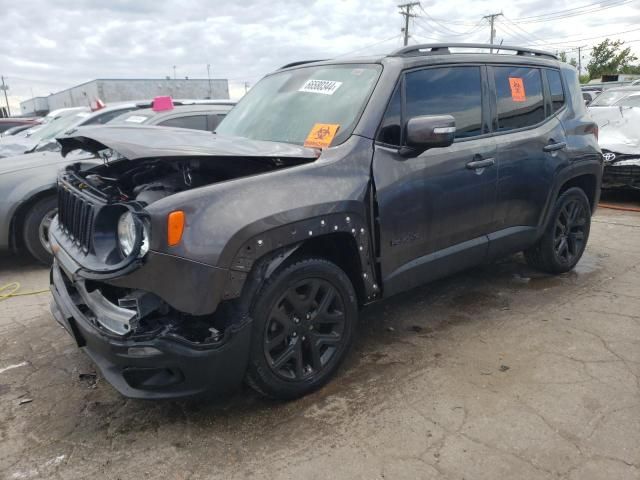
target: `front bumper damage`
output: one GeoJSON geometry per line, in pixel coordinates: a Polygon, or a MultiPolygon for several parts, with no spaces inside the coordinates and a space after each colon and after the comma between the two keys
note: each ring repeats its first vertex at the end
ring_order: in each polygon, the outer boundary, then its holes
{"type": "Polygon", "coordinates": [[[640,155],[628,155],[618,154],[611,152],[604,152],[605,159],[613,157],[613,161],[605,162],[602,181],[602,188],[607,189],[617,188],[640,189],[640,155]]]}
{"type": "Polygon", "coordinates": [[[203,393],[226,394],[237,388],[242,381],[248,361],[251,330],[251,319],[247,316],[225,319],[228,326],[223,332],[213,328],[205,339],[201,331],[193,333],[186,324],[189,319],[172,309],[165,309],[160,318],[123,334],[116,331],[124,325],[137,326],[135,322],[142,312],[115,304],[97,289],[90,291],[83,279],[72,281],[69,273],[56,259],[51,270],[52,313],[57,322],[61,324],[96,364],[105,378],[110,383],[123,395],[132,398],[153,399],[187,397],[203,393]]]}

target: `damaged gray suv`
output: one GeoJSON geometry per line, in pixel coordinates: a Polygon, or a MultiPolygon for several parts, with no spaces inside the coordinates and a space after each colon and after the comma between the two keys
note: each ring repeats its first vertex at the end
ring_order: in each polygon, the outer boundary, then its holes
{"type": "Polygon", "coordinates": [[[59,177],[58,215],[51,224],[50,239],[55,256],[51,274],[52,313],[98,366],[106,379],[126,397],[165,398],[234,390],[243,380],[263,394],[285,399],[306,395],[329,380],[345,357],[354,338],[359,311],[367,305],[442,276],[522,250],[532,266],[550,273],[567,272],[579,261],[588,240],[591,216],[598,202],[603,160],[597,144],[597,127],[586,114],[575,69],[545,52],[501,46],[501,54],[487,54],[488,45],[470,44],[410,46],[380,58],[295,63],[284,67],[261,80],[224,119],[215,133],[145,127],[86,127],[59,139],[64,153],[80,148],[101,156],[103,163],[87,170],[72,164],[59,177]]]}

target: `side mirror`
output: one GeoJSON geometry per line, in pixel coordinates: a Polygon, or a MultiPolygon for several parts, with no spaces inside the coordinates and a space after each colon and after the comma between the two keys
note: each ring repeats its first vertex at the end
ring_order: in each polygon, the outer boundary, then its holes
{"type": "Polygon", "coordinates": [[[455,119],[450,115],[440,115],[436,116],[417,116],[409,119],[406,126],[406,147],[402,147],[400,151],[401,155],[409,157],[416,156],[430,148],[445,147],[450,146],[454,141],[456,129],[455,124],[455,119]]]}

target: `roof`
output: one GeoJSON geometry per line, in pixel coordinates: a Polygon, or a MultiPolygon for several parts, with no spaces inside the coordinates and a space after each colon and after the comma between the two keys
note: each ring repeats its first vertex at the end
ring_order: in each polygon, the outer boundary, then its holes
{"type": "Polygon", "coordinates": [[[385,55],[337,58],[325,60],[310,60],[293,62],[283,66],[280,70],[315,65],[366,63],[383,63],[388,60],[397,59],[411,64],[434,63],[442,63],[443,58],[451,61],[453,57],[456,62],[467,62],[471,61],[509,63],[526,61],[530,63],[548,64],[552,62],[556,64],[559,61],[555,55],[546,51],[517,46],[465,43],[436,43],[434,44],[420,44],[407,46],[385,55]],[[494,54],[484,50],[495,50],[494,54]],[[515,52],[510,55],[504,52],[515,52]]]}
{"type": "Polygon", "coordinates": [[[194,104],[192,105],[176,105],[173,109],[160,111],[155,111],[151,108],[141,108],[129,111],[113,119],[112,124],[118,124],[126,122],[126,119],[130,117],[137,117],[139,121],[131,123],[147,123],[148,119],[156,119],[180,114],[197,113],[201,112],[206,114],[227,113],[234,106],[231,104],[194,104]],[[144,119],[141,117],[148,117],[144,119]]]}

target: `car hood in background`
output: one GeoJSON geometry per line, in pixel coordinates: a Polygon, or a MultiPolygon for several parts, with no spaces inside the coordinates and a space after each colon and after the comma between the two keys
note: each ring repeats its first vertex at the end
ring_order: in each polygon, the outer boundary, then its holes
{"type": "Polygon", "coordinates": [[[10,136],[0,138],[0,157],[7,157],[24,154],[26,152],[33,149],[38,143],[25,136],[10,136]]]}
{"type": "Polygon", "coordinates": [[[626,155],[636,155],[640,156],[640,107],[624,107],[612,106],[610,107],[598,107],[590,108],[589,112],[593,120],[598,124],[599,130],[599,134],[598,143],[602,149],[626,155]]]}
{"type": "Polygon", "coordinates": [[[35,152],[37,153],[24,154],[0,159],[0,175],[6,174],[18,171],[43,167],[56,164],[69,164],[78,161],[89,160],[93,158],[85,152],[75,152],[65,158],[58,152],[35,152]]]}
{"type": "Polygon", "coordinates": [[[153,126],[117,126],[93,126],[77,128],[57,139],[62,146],[62,155],[76,149],[81,149],[95,154],[107,148],[130,160],[149,158],[219,157],[235,157],[290,158],[314,160],[319,156],[320,151],[292,144],[252,140],[244,138],[223,136],[204,131],[153,126]]]}

